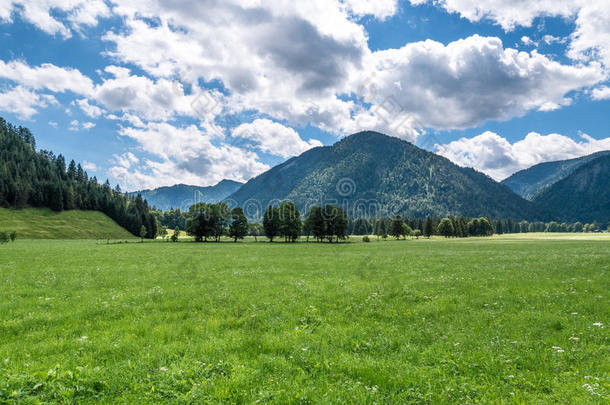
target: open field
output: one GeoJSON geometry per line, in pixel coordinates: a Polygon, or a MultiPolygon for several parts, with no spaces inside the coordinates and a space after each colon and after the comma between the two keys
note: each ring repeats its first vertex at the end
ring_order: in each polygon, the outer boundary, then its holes
{"type": "Polygon", "coordinates": [[[109,245],[88,241],[19,241],[0,248],[0,402],[41,401],[124,403],[178,402],[187,403],[455,403],[606,403],[610,398],[610,300],[610,242],[605,235],[585,235],[580,240],[546,240],[542,236],[507,235],[486,239],[397,241],[336,244],[231,243],[211,244],[150,242],[109,245]]]}
{"type": "Polygon", "coordinates": [[[0,230],[16,231],[19,239],[134,239],[131,234],[107,216],[99,211],[87,211],[75,210],[55,212],[47,208],[28,208],[19,210],[0,208],[0,230]]]}

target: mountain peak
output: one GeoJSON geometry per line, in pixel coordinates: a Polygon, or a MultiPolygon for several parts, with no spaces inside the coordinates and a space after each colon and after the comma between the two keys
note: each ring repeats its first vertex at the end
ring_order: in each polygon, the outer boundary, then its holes
{"type": "MultiPolygon", "coordinates": [[[[501,218],[531,218],[535,216],[533,205],[513,193],[507,188],[481,173],[461,168],[442,157],[421,149],[406,141],[374,131],[364,131],[349,136],[330,146],[312,149],[303,154],[269,170],[248,182],[229,198],[241,205],[250,200],[255,201],[263,208],[273,200],[291,200],[302,209],[314,203],[320,205],[332,203],[351,205],[364,201],[371,202],[378,207],[387,208],[397,214],[420,217],[430,215],[443,216],[447,215],[486,216],[501,218]]],[[[352,213],[351,216],[380,215],[380,212],[352,213]]]]}

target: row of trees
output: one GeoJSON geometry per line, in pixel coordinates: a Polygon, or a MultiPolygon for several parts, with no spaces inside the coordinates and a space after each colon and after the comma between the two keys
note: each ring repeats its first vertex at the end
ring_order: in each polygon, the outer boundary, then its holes
{"type": "Polygon", "coordinates": [[[147,203],[141,196],[131,197],[121,192],[119,187],[112,189],[108,181],[101,186],[95,177],[90,178],[83,168],[72,160],[67,166],[63,155],[56,156],[51,152],[42,150],[37,153],[35,139],[27,128],[13,126],[0,117],[0,206],[18,208],[29,206],[36,207],[48,207],[55,211],[78,209],[102,211],[134,235],[139,236],[143,226],[147,229],[146,238],[156,237],[157,227],[156,218],[149,210],[147,203]]]}
{"type": "MultiPolygon", "coordinates": [[[[222,236],[229,236],[236,241],[250,235],[255,237],[265,235],[271,243],[278,238],[283,238],[285,242],[296,242],[301,235],[311,236],[319,241],[328,240],[329,242],[341,240],[347,238],[347,216],[341,208],[330,205],[323,207],[312,207],[305,221],[302,220],[301,215],[296,205],[290,202],[283,203],[278,206],[269,206],[263,215],[262,224],[256,223],[249,223],[241,208],[230,209],[225,202],[215,204],[199,203],[191,206],[186,216],[186,232],[198,242],[205,242],[209,240],[220,241],[222,236]]],[[[166,235],[167,231],[163,229],[162,234],[166,235]]]]}

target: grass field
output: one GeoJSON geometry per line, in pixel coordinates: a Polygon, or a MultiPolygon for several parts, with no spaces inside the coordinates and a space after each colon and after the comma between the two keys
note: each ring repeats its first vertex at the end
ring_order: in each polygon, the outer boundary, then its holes
{"type": "Polygon", "coordinates": [[[546,240],[541,237],[506,236],[487,239],[394,241],[367,243],[326,244],[236,243],[209,244],[152,242],[109,245],[88,241],[18,241],[0,248],[0,402],[131,403],[418,403],[607,403],[610,399],[610,241],[603,235],[574,240],[546,240]]]}
{"type": "Polygon", "coordinates": [[[46,208],[40,209],[27,208],[19,210],[0,208],[0,231],[16,231],[20,239],[133,239],[132,235],[103,213],[96,211],[86,211],[76,210],[56,212],[46,208]]]}

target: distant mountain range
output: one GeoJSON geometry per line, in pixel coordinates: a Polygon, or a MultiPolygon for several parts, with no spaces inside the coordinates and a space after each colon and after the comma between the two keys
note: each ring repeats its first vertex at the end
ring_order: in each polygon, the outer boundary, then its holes
{"type": "Polygon", "coordinates": [[[350,216],[399,214],[410,217],[460,215],[471,217],[480,216],[531,220],[592,221],[606,222],[610,220],[610,151],[602,152],[580,158],[562,161],[543,163],[517,173],[500,183],[473,169],[460,167],[445,158],[419,148],[408,142],[375,132],[368,131],[351,135],[331,146],[314,148],[275,167],[244,184],[226,179],[214,186],[206,187],[178,185],[140,192],[150,206],[163,210],[174,208],[187,209],[196,202],[216,203],[223,200],[245,208],[249,216],[253,209],[263,210],[268,204],[288,199],[296,203],[303,212],[311,205],[338,204],[347,209],[350,216]]]}
{"type": "MultiPolygon", "coordinates": [[[[408,142],[375,132],[362,132],[345,138],[332,146],[314,148],[271,169],[248,182],[228,198],[240,205],[257,204],[263,208],[274,200],[290,199],[303,209],[312,204],[336,203],[352,210],[359,207],[365,209],[370,213],[372,201],[376,201],[391,212],[413,217],[456,215],[474,216],[488,216],[497,218],[534,219],[539,217],[534,205],[512,192],[508,187],[473,169],[459,167],[445,158],[419,148],[408,142]]],[[[354,216],[358,216],[362,210],[357,210],[354,216]]]]}
{"type": "Polygon", "coordinates": [[[523,197],[531,201],[537,193],[546,188],[567,177],[580,167],[585,164],[602,156],[610,155],[610,151],[604,151],[590,155],[574,159],[559,161],[542,163],[516,173],[501,182],[523,197]]]}
{"type": "Polygon", "coordinates": [[[596,158],[589,160],[577,168],[569,175],[543,190],[535,196],[533,202],[538,206],[546,210],[555,220],[571,222],[575,221],[590,222],[597,221],[606,226],[610,220],[610,153],[596,154],[596,158]]]}
{"type": "Polygon", "coordinates": [[[151,190],[144,190],[130,194],[136,194],[140,193],[148,202],[149,206],[165,211],[175,207],[186,211],[192,205],[199,202],[214,203],[221,201],[233,193],[241,187],[243,183],[230,180],[224,180],[213,186],[203,187],[180,184],[169,187],[163,187],[151,190]]]}

